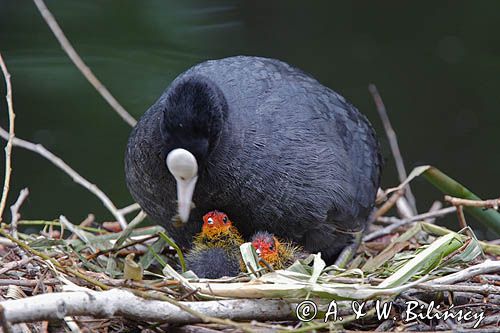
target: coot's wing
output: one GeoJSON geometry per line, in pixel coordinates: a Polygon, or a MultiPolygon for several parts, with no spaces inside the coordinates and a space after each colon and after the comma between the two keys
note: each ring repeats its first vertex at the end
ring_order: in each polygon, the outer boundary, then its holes
{"type": "Polygon", "coordinates": [[[308,74],[279,60],[259,58],[242,58],[241,61],[260,62],[265,64],[266,72],[259,81],[280,90],[279,97],[288,96],[288,100],[283,103],[290,105],[289,110],[296,113],[300,104],[304,113],[306,107],[314,115],[294,115],[294,120],[303,120],[304,116],[312,121],[320,121],[324,132],[336,137],[331,141],[342,147],[332,147],[333,152],[323,152],[326,161],[332,158],[337,159],[342,156],[345,160],[341,162],[330,160],[337,163],[336,167],[343,165],[348,169],[345,174],[351,176],[346,179],[336,179],[342,184],[330,184],[334,190],[343,189],[342,193],[336,193],[332,206],[328,213],[327,221],[334,225],[336,230],[347,233],[362,230],[366,224],[366,220],[373,207],[376,194],[380,182],[381,160],[379,145],[374,131],[367,118],[343,97],[332,90],[321,85],[318,81],[308,74]],[[276,80],[280,81],[277,87],[276,80]]]}
{"type": "Polygon", "coordinates": [[[374,130],[366,117],[342,96],[330,89],[323,86],[308,74],[283,62],[275,60],[269,60],[283,72],[287,72],[294,79],[292,84],[298,84],[306,87],[303,99],[312,99],[311,104],[317,111],[327,113],[325,119],[333,119],[334,128],[344,147],[337,147],[344,149],[347,157],[349,157],[351,178],[344,186],[347,195],[352,197],[348,207],[343,207],[345,211],[329,212],[329,219],[340,231],[344,230],[348,232],[362,230],[373,207],[377,191],[379,186],[382,163],[379,144],[374,130]]]}
{"type": "Polygon", "coordinates": [[[350,158],[351,167],[349,188],[352,192],[353,200],[350,204],[351,213],[355,218],[347,224],[348,221],[336,220],[331,221],[341,230],[350,231],[359,231],[363,229],[366,223],[366,220],[373,207],[378,187],[380,182],[381,162],[380,150],[376,134],[365,116],[358,111],[352,104],[342,98],[338,100],[342,103],[343,112],[336,112],[336,125],[342,139],[347,154],[350,158]]]}
{"type": "Polygon", "coordinates": [[[351,202],[334,202],[333,207],[329,210],[327,220],[335,225],[335,229],[340,232],[344,231],[348,233],[362,230],[373,207],[376,194],[380,182],[381,162],[380,149],[376,135],[371,125],[365,116],[343,97],[332,90],[323,86],[308,74],[283,62],[269,59],[268,61],[278,67],[281,73],[285,73],[290,80],[287,84],[291,85],[291,90],[298,94],[297,98],[309,101],[311,108],[316,112],[324,114],[325,124],[332,123],[331,134],[340,139],[337,143],[343,147],[332,147],[335,151],[334,157],[345,156],[345,166],[351,169],[346,172],[351,177],[342,181],[346,181],[341,186],[344,190],[343,197],[351,202]]]}

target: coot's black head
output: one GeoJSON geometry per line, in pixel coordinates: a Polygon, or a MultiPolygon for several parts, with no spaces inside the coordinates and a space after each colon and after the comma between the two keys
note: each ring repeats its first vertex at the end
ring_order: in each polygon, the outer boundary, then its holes
{"type": "Polygon", "coordinates": [[[171,87],[166,102],[161,125],[161,132],[165,145],[165,152],[167,153],[177,148],[182,148],[187,150],[193,154],[201,168],[205,162],[210,153],[215,147],[219,141],[227,108],[226,100],[218,86],[210,80],[202,76],[191,76],[171,87]]]}
{"type": "Polygon", "coordinates": [[[202,76],[190,76],[174,83],[169,90],[162,115],[161,132],[166,158],[167,167],[176,180],[177,190],[179,215],[182,221],[186,222],[189,217],[191,201],[198,175],[198,171],[205,166],[210,155],[219,142],[221,135],[227,110],[227,105],[223,94],[218,86],[210,80],[202,76]]]}

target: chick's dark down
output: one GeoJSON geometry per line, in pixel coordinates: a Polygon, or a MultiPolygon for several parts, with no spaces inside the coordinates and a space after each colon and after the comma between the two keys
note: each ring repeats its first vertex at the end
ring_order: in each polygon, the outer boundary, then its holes
{"type": "Polygon", "coordinates": [[[280,237],[301,245],[309,252],[321,252],[327,262],[332,262],[342,247],[350,241],[352,233],[363,229],[373,205],[379,184],[381,163],[378,143],[373,129],[365,116],[344,98],[302,71],[278,60],[255,57],[239,56],[204,62],[179,75],[142,117],[130,135],[125,158],[126,181],[131,194],[151,218],[165,227],[170,235],[182,246],[187,247],[201,227],[203,214],[214,209],[226,212],[247,240],[256,230],[266,230],[280,237]],[[175,148],[183,148],[193,153],[198,163],[198,179],[193,198],[194,207],[187,223],[180,226],[172,222],[172,217],[177,214],[176,182],[168,170],[165,161],[167,154],[175,148]]]}

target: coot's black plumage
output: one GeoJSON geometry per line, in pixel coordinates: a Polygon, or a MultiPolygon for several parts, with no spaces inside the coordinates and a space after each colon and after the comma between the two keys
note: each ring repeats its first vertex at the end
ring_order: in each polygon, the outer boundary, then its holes
{"type": "Polygon", "coordinates": [[[226,212],[247,239],[257,230],[266,230],[303,246],[309,252],[321,251],[326,261],[331,262],[339,251],[351,238],[352,233],[363,229],[374,202],[379,183],[381,162],[378,143],[370,123],[359,111],[341,96],[303,72],[278,60],[255,57],[238,56],[224,59],[204,62],[191,68],[175,79],[158,100],[142,117],[131,134],[126,153],[126,177],[128,186],[133,196],[150,217],[164,226],[174,239],[183,246],[189,246],[193,236],[201,227],[203,214],[216,209],[226,212]],[[185,180],[183,176],[173,177],[166,165],[167,154],[177,148],[182,148],[192,153],[198,165],[193,197],[194,206],[187,222],[180,227],[170,220],[178,211],[176,186],[185,180]]]}

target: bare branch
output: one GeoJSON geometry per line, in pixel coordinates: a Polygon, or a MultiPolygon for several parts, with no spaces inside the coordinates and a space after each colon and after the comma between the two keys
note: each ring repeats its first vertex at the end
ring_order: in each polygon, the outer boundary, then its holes
{"type": "Polygon", "coordinates": [[[363,241],[369,241],[385,235],[390,233],[396,229],[404,225],[408,224],[412,222],[423,220],[430,218],[438,217],[452,213],[456,211],[456,207],[448,207],[443,209],[432,212],[423,213],[406,219],[400,219],[392,217],[381,217],[377,219],[385,222],[390,222],[394,223],[375,231],[363,237],[363,241]]]}
{"type": "Polygon", "coordinates": [[[374,221],[388,212],[394,205],[399,198],[404,195],[404,190],[402,189],[397,191],[393,194],[391,196],[377,211],[373,214],[372,219],[374,221]]]}
{"type": "MultiPolygon", "coordinates": [[[[127,227],[127,223],[122,213],[120,213],[116,207],[105,193],[100,190],[96,185],[91,183],[80,175],[61,159],[39,144],[35,144],[25,140],[11,136],[11,131],[7,132],[0,126],[0,137],[8,141],[11,145],[21,147],[39,154],[44,157],[70,176],[74,181],[82,186],[98,197],[104,205],[114,216],[123,228],[127,227]]],[[[8,83],[8,96],[12,94],[12,91],[10,83],[10,77],[0,54],[0,61],[3,73],[8,83]]],[[[4,194],[6,197],[5,187],[4,188],[4,193],[2,196],[2,201],[4,194]]],[[[12,104],[10,101],[9,108],[12,108],[12,104]]],[[[11,127],[13,126],[13,122],[11,120],[11,127]]]]}
{"type": "Polygon", "coordinates": [[[63,49],[78,69],[91,84],[113,109],[118,113],[121,118],[131,126],[135,126],[137,121],[131,116],[98,79],[78,54],[64,34],[54,17],[45,4],[43,0],[33,0],[39,11],[63,49]]]}
{"type": "Polygon", "coordinates": [[[131,319],[150,321],[157,321],[181,324],[203,322],[203,318],[198,317],[192,313],[198,313],[203,316],[218,318],[230,318],[234,320],[284,320],[293,318],[293,305],[281,300],[249,300],[245,299],[197,302],[177,302],[183,305],[181,311],[177,305],[166,302],[155,300],[147,300],[136,296],[125,290],[113,289],[105,292],[85,291],[67,292],[43,294],[16,300],[9,300],[2,302],[6,320],[11,323],[30,322],[46,320],[57,320],[66,316],[90,316],[106,318],[113,316],[121,316],[131,319]],[[188,314],[187,309],[193,312],[188,314]]]}
{"type": "Polygon", "coordinates": [[[486,208],[491,208],[497,210],[499,210],[498,209],[500,205],[500,199],[480,200],[472,200],[454,197],[447,195],[446,195],[444,199],[448,202],[455,206],[459,205],[471,207],[486,208]]]}
{"type": "Polygon", "coordinates": [[[463,210],[463,206],[459,205],[457,206],[456,207],[457,211],[457,215],[459,222],[460,228],[462,229],[467,228],[467,225],[465,217],[463,210]]]}
{"type": "Polygon", "coordinates": [[[29,192],[28,188],[25,188],[21,190],[17,200],[16,201],[10,208],[11,212],[11,233],[13,237],[17,238],[17,223],[20,217],[20,213],[19,212],[20,208],[25,200],[28,196],[29,192]]]}
{"type": "MultiPolygon", "coordinates": [[[[437,211],[441,209],[443,205],[441,201],[434,201],[429,210],[430,213],[433,212],[437,211]]],[[[435,219],[436,218],[430,218],[423,220],[428,223],[434,223],[435,219]]]]}
{"type": "MultiPolygon", "coordinates": [[[[422,289],[432,291],[440,292],[444,291],[461,292],[467,292],[483,294],[500,294],[500,287],[495,286],[491,284],[474,285],[454,284],[435,284],[431,281],[414,286],[415,289],[422,289]]],[[[410,292],[412,291],[410,288],[410,292]]]]}
{"type": "Polygon", "coordinates": [[[429,281],[433,284],[451,284],[470,279],[471,278],[479,274],[496,273],[500,272],[500,261],[487,260],[482,263],[466,268],[456,273],[455,273],[429,281]]]}
{"type": "Polygon", "coordinates": [[[10,73],[9,73],[1,53],[0,54],[0,66],[5,80],[7,92],[6,97],[8,107],[9,123],[9,130],[7,142],[5,149],[6,160],[5,161],[5,175],[2,196],[0,202],[0,222],[1,222],[6,203],[10,185],[11,171],[12,173],[11,162],[11,156],[13,141],[15,135],[14,130],[14,123],[15,115],[13,107],[12,96],[12,89],[10,77],[10,73]]]}
{"type": "MultiPolygon", "coordinates": [[[[384,104],[382,99],[374,83],[369,85],[369,90],[373,98],[378,112],[381,119],[388,139],[390,144],[391,149],[395,162],[399,178],[402,183],[407,177],[407,174],[399,147],[396,134],[393,129],[384,104]]],[[[414,213],[417,213],[415,199],[411,191],[410,185],[405,186],[406,189],[405,196],[408,200],[411,206],[414,213]]]]}
{"type": "Polygon", "coordinates": [[[141,209],[140,205],[138,203],[134,203],[130,205],[122,208],[118,210],[124,215],[126,215],[133,212],[141,209]]]}
{"type": "Polygon", "coordinates": [[[20,266],[22,266],[29,262],[29,261],[33,260],[33,257],[31,257],[25,256],[24,258],[18,261],[14,261],[3,264],[3,266],[4,267],[0,268],[0,275],[4,274],[9,271],[15,269],[20,266]]]}
{"type": "Polygon", "coordinates": [[[8,333],[12,333],[13,331],[13,330],[11,326],[6,318],[5,314],[5,310],[2,304],[0,304],[0,325],[2,328],[3,332],[8,333]]]}
{"type": "MultiPolygon", "coordinates": [[[[19,138],[13,138],[13,145],[19,147],[26,149],[39,154],[48,160],[71,177],[76,182],[98,197],[105,207],[110,211],[124,229],[127,226],[127,222],[123,216],[105,193],[99,189],[96,185],[91,183],[86,179],[80,175],[60,158],[52,153],[40,144],[36,144],[19,138]]],[[[0,137],[1,137],[7,140],[8,134],[4,129],[0,127],[0,137]]]]}

